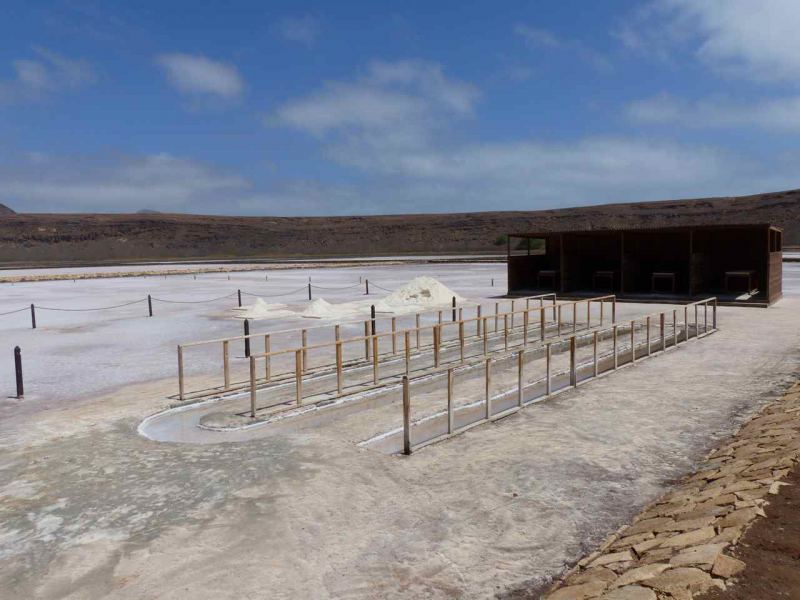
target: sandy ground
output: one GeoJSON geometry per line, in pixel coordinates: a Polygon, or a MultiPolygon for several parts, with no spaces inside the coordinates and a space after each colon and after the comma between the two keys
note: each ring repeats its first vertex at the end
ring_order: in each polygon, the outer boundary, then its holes
{"type": "MultiPolygon", "coordinates": [[[[720,308],[720,331],[703,340],[594,382],[402,459],[357,447],[355,438],[367,428],[368,413],[356,413],[331,425],[270,432],[245,442],[195,445],[151,442],[135,433],[141,419],[164,406],[175,382],[168,378],[74,401],[68,395],[31,400],[46,409],[31,413],[13,405],[4,421],[0,467],[0,589],[10,597],[39,598],[487,598],[546,583],[641,508],[790,381],[800,365],[799,271],[785,265],[787,297],[771,309],[720,308]]],[[[120,358],[98,373],[102,376],[126,366],[125,340],[110,340],[120,358]]],[[[463,277],[485,277],[495,265],[459,266],[463,277]]],[[[73,398],[83,382],[64,367],[59,373],[73,398]]],[[[623,305],[634,315],[653,311],[653,306],[623,305]]],[[[188,316],[181,327],[198,327],[188,316]]]]}

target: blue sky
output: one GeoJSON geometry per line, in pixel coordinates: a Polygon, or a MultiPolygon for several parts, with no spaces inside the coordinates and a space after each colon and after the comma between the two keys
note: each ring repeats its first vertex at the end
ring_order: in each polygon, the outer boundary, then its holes
{"type": "Polygon", "coordinates": [[[169,212],[258,215],[315,215],[534,209],[667,198],[736,195],[799,187],[800,77],[800,3],[795,0],[696,0],[487,2],[318,2],[142,2],[135,8],[103,2],[6,2],[0,6],[0,199],[19,212],[130,212],[145,208],[169,212]]]}

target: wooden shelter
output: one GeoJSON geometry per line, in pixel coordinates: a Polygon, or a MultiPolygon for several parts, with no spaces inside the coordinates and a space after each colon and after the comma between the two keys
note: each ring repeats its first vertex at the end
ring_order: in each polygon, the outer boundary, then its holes
{"type": "Polygon", "coordinates": [[[724,303],[768,306],[782,297],[782,230],[772,225],[733,225],[519,233],[509,234],[507,243],[508,265],[508,289],[510,296],[545,291],[554,291],[567,296],[593,295],[599,292],[614,293],[621,299],[644,301],[688,300],[715,295],[724,303]]]}

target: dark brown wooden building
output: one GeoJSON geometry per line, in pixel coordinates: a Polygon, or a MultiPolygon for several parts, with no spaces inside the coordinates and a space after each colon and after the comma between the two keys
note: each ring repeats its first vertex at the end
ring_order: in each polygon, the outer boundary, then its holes
{"type": "Polygon", "coordinates": [[[508,236],[508,294],[515,295],[554,290],[569,297],[611,292],[622,298],[645,301],[683,300],[717,295],[721,302],[751,304],[767,306],[782,296],[782,230],[768,225],[723,225],[667,228],[515,233],[508,236]]]}

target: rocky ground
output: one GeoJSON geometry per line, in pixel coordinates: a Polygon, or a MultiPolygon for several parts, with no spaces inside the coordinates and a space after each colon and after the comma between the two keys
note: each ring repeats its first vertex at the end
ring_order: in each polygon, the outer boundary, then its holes
{"type": "Polygon", "coordinates": [[[777,533],[774,524],[767,524],[765,508],[783,487],[797,481],[797,475],[787,478],[800,457],[800,385],[796,385],[780,400],[772,404],[747,424],[729,441],[711,453],[700,471],[686,478],[672,491],[649,506],[629,524],[614,534],[595,552],[582,559],[574,570],[547,596],[546,600],[580,600],[594,598],[605,600],[686,600],[714,591],[710,598],[798,598],[798,547],[798,515],[793,509],[797,499],[786,497],[777,502],[773,518],[786,520],[788,528],[777,533]],[[754,530],[741,550],[736,547],[746,530],[759,521],[766,524],[754,530]],[[776,534],[781,541],[777,559],[773,557],[776,534]],[[739,576],[744,578],[744,584],[736,583],[739,576]]]}

